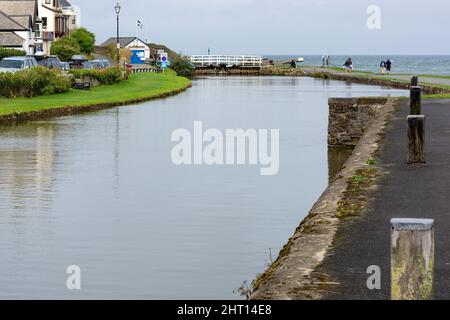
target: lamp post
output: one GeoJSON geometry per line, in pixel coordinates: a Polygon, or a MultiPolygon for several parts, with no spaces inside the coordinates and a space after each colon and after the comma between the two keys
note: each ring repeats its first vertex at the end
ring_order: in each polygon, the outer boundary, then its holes
{"type": "Polygon", "coordinates": [[[121,7],[119,3],[117,3],[115,7],[115,9],[117,16],[117,39],[116,37],[117,43],[117,63],[120,64],[120,36],[119,23],[120,21],[119,17],[120,15],[121,7]]]}

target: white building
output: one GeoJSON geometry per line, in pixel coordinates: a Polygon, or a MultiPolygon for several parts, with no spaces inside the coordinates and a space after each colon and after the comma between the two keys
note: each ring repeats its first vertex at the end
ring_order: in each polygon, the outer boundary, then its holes
{"type": "MultiPolygon", "coordinates": [[[[131,64],[142,64],[149,60],[151,56],[151,50],[148,44],[136,37],[120,37],[119,40],[120,48],[125,48],[131,50],[131,64]]],[[[103,47],[107,47],[112,45],[117,46],[117,38],[112,37],[100,45],[103,47]]]]}

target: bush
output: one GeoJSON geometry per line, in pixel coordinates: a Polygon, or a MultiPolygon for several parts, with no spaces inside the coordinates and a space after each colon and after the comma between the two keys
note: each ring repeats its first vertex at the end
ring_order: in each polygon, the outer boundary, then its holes
{"type": "Polygon", "coordinates": [[[82,79],[89,78],[97,81],[102,85],[111,85],[120,82],[122,79],[122,71],[118,68],[108,68],[106,69],[74,69],[70,70],[70,74],[72,74],[75,79],[82,79]]]}
{"type": "Polygon", "coordinates": [[[42,67],[37,67],[26,70],[20,71],[16,73],[0,73],[0,96],[9,98],[22,97],[33,97],[43,95],[49,95],[66,92],[71,88],[71,82],[69,78],[62,75],[58,70],[52,70],[42,67]]]}
{"type": "Polygon", "coordinates": [[[194,67],[188,59],[179,57],[181,58],[177,58],[171,63],[170,68],[174,70],[179,76],[190,78],[190,77],[194,76],[194,67]]]}
{"type": "Polygon", "coordinates": [[[1,60],[7,57],[18,56],[25,56],[26,54],[26,52],[22,50],[12,49],[0,48],[0,60],[1,60]]]}
{"type": "Polygon", "coordinates": [[[69,37],[76,40],[77,41],[81,51],[81,53],[87,54],[91,54],[94,50],[95,40],[95,35],[91,32],[84,28],[80,28],[75,30],[71,33],[69,37]]]}
{"type": "Polygon", "coordinates": [[[54,55],[58,56],[61,61],[68,61],[74,55],[79,54],[81,53],[81,49],[79,44],[77,40],[73,38],[69,37],[64,37],[53,42],[50,51],[52,55],[54,55]]]}

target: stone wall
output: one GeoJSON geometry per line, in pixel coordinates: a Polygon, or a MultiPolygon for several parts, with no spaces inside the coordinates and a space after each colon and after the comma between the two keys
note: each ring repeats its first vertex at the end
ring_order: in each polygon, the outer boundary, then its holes
{"type": "Polygon", "coordinates": [[[356,146],[373,121],[377,118],[381,110],[387,102],[387,98],[331,98],[329,101],[329,116],[328,139],[329,146],[356,146]]]}

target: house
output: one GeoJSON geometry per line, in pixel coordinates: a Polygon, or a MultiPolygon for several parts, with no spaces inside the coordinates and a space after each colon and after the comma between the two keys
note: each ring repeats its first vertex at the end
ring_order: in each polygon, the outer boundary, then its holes
{"type": "Polygon", "coordinates": [[[66,0],[0,0],[0,46],[10,48],[20,48],[30,54],[41,52],[45,54],[50,54],[51,43],[56,39],[69,35],[70,32],[80,26],[80,12],[79,8],[73,6],[66,0]]]}
{"type": "Polygon", "coordinates": [[[65,15],[68,19],[68,27],[69,33],[72,31],[81,27],[81,12],[79,7],[71,5],[68,0],[60,0],[59,3],[62,10],[64,17],[65,15]]]}
{"type": "Polygon", "coordinates": [[[38,4],[39,12],[39,16],[41,20],[41,30],[40,35],[42,36],[37,39],[36,48],[36,52],[40,51],[46,54],[50,54],[51,43],[55,40],[59,38],[63,37],[69,34],[69,17],[64,15],[62,9],[60,5],[60,0],[37,0],[38,4]]]}
{"type": "MultiPolygon", "coordinates": [[[[140,39],[136,37],[120,37],[119,40],[120,47],[121,49],[125,48],[131,50],[131,64],[144,64],[150,59],[151,55],[151,51],[149,46],[145,42],[140,39]]],[[[117,38],[113,37],[104,42],[100,47],[117,46],[117,38]]]]}
{"type": "Polygon", "coordinates": [[[0,0],[0,47],[19,49],[31,54],[35,52],[35,33],[37,29],[37,24],[39,20],[38,15],[38,9],[36,0],[0,0]]]}

